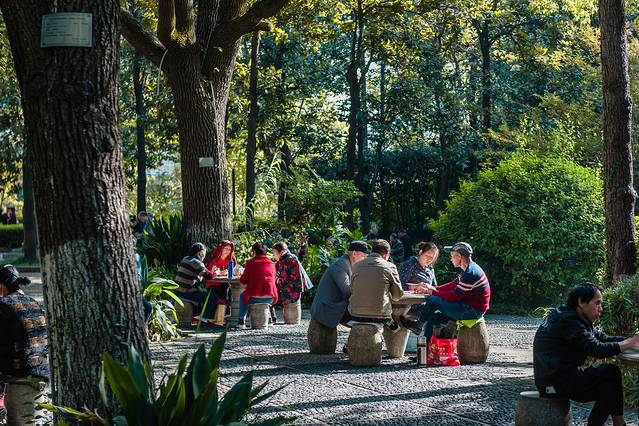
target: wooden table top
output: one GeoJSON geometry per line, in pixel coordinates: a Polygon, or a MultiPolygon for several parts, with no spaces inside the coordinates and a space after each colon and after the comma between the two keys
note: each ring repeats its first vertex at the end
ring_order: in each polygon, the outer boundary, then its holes
{"type": "Polygon", "coordinates": [[[216,277],[211,280],[211,281],[223,283],[235,284],[239,284],[240,282],[240,277],[234,277],[230,278],[221,276],[222,277],[216,277]]]}
{"type": "Polygon", "coordinates": [[[626,364],[637,366],[639,367],[639,348],[632,348],[634,349],[629,349],[617,355],[617,358],[621,361],[626,364]]]}
{"type": "Polygon", "coordinates": [[[430,296],[426,294],[422,294],[405,292],[399,300],[391,300],[392,305],[400,306],[417,304],[422,303],[430,296]]]}

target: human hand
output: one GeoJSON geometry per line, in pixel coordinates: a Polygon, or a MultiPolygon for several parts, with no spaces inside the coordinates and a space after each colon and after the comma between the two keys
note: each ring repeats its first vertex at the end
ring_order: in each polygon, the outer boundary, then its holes
{"type": "Polygon", "coordinates": [[[638,332],[632,337],[628,338],[621,342],[619,342],[619,344],[621,351],[624,351],[628,349],[635,348],[639,347],[639,332],[638,332]]]}

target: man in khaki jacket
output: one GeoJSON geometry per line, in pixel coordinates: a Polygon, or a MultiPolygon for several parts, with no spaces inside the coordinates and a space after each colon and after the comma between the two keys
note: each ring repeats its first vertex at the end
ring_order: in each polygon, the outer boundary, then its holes
{"type": "Polygon", "coordinates": [[[386,241],[381,239],[372,241],[372,252],[369,256],[352,266],[351,288],[352,292],[349,304],[349,311],[354,321],[384,323],[393,331],[399,330],[399,326],[391,318],[392,311],[391,300],[398,300],[403,294],[398,272],[396,266],[388,260],[390,256],[390,244],[386,241]]]}

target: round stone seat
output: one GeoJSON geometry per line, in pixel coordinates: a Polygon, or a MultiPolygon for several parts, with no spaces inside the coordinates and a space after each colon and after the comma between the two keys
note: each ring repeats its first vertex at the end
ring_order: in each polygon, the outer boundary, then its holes
{"type": "Polygon", "coordinates": [[[250,319],[251,329],[268,329],[268,321],[270,317],[269,303],[256,303],[249,305],[250,319]]]}
{"type": "Polygon", "coordinates": [[[382,345],[383,347],[382,331],[380,325],[376,324],[360,323],[355,323],[352,326],[348,339],[348,355],[351,365],[363,367],[372,367],[381,365],[382,345]]]}
{"type": "Polygon", "coordinates": [[[283,307],[283,315],[284,323],[288,325],[296,325],[300,324],[301,318],[301,300],[297,300],[296,302],[287,303],[282,305],[283,307]]]}
{"type": "Polygon", "coordinates": [[[174,305],[178,321],[178,327],[190,327],[193,315],[195,305],[190,300],[181,299],[183,306],[176,302],[173,303],[174,305]]]}
{"type": "Polygon", "coordinates": [[[327,355],[335,353],[337,342],[337,327],[328,327],[311,317],[307,334],[307,339],[310,353],[315,354],[323,354],[327,355]]]}
{"type": "Polygon", "coordinates": [[[459,327],[457,338],[458,338],[458,345],[457,349],[459,360],[462,365],[473,364],[480,364],[486,362],[489,352],[489,337],[483,316],[470,328],[463,326],[459,327]]]}
{"type": "Polygon", "coordinates": [[[572,425],[572,420],[570,400],[561,398],[545,398],[540,396],[538,391],[525,391],[520,393],[520,395],[517,406],[515,421],[515,426],[568,426],[572,425]]]}

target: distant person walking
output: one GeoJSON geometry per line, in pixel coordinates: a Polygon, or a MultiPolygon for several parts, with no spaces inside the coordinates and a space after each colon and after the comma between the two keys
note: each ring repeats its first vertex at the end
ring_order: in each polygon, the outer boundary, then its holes
{"type": "Polygon", "coordinates": [[[404,256],[405,250],[404,246],[398,237],[397,233],[391,233],[389,241],[390,243],[390,256],[392,260],[395,265],[400,265],[404,260],[404,256]]]}

